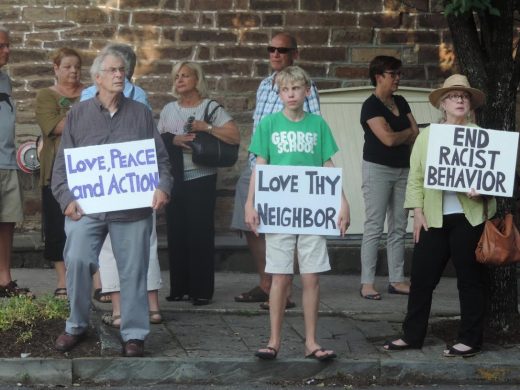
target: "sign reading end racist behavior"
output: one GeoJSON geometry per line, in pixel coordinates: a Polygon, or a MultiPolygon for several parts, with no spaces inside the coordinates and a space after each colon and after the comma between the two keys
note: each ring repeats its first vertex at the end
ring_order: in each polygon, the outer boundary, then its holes
{"type": "Polygon", "coordinates": [[[65,149],[64,153],[68,185],[70,190],[86,214],[114,211],[146,207],[152,207],[153,194],[159,182],[155,145],[154,139],[65,149]]]}
{"type": "Polygon", "coordinates": [[[258,231],[264,233],[310,234],[317,235],[339,235],[340,233],[337,223],[341,204],[342,184],[341,168],[334,168],[290,166],[256,165],[255,196],[255,207],[259,215],[260,224],[258,231]]]}
{"type": "Polygon", "coordinates": [[[424,182],[424,187],[461,192],[468,192],[472,189],[481,194],[509,197],[513,195],[517,151],[518,147],[518,133],[469,127],[457,125],[447,125],[431,124],[430,130],[424,182]]]}

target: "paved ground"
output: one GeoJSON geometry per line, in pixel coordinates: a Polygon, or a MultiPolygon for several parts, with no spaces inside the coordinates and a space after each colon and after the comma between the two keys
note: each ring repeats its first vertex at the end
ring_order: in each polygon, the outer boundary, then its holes
{"type": "MultiPolygon", "coordinates": [[[[59,384],[82,383],[107,383],[122,384],[184,382],[197,383],[238,384],[246,382],[267,383],[303,383],[305,379],[334,377],[345,383],[413,384],[426,383],[482,384],[487,383],[520,383],[520,351],[518,346],[502,347],[487,344],[482,355],[469,359],[442,357],[443,341],[429,336],[422,351],[384,352],[381,347],[384,341],[399,334],[408,299],[404,296],[384,294],[380,302],[362,299],[359,295],[359,276],[325,275],[321,278],[321,296],[319,330],[319,342],[324,346],[335,349],[339,357],[336,361],[324,364],[303,357],[304,330],[301,308],[301,286],[299,278],[295,277],[293,295],[298,307],[288,310],[283,332],[283,343],[278,359],[273,362],[259,361],[253,357],[254,351],[266,343],[268,336],[268,315],[255,304],[235,303],[233,297],[255,285],[256,276],[252,274],[234,273],[217,273],[214,304],[197,308],[186,302],[166,302],[168,275],[163,271],[164,288],[160,292],[161,307],[165,320],[164,324],[152,326],[152,331],[146,343],[146,357],[139,359],[112,358],[47,360],[41,359],[7,359],[0,362],[0,382],[11,383],[21,377],[30,382],[59,384]]],[[[435,293],[431,321],[458,316],[458,303],[455,279],[444,277],[435,293]]],[[[54,274],[52,270],[32,269],[14,269],[14,276],[22,286],[30,286],[37,295],[54,291],[54,274]]],[[[117,331],[99,324],[101,313],[110,310],[110,305],[96,303],[92,318],[106,350],[120,350],[117,331]]],[[[381,293],[386,290],[386,281],[381,276],[376,282],[381,293]]]]}

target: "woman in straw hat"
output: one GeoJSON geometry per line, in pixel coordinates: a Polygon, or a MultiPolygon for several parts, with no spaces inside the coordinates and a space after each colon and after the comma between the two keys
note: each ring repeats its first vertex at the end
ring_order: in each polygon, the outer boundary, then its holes
{"type": "Polygon", "coordinates": [[[410,146],[418,134],[418,127],[407,102],[402,96],[394,94],[398,88],[401,76],[401,61],[391,56],[376,56],[371,62],[369,68],[370,79],[375,89],[362,105],[360,121],[364,131],[364,140],[362,170],[362,186],[365,208],[365,219],[361,253],[361,284],[360,295],[365,299],[380,300],[381,296],[374,285],[378,249],[383,232],[385,217],[388,225],[387,246],[388,269],[389,279],[388,292],[392,294],[408,294],[409,284],[405,281],[404,270],[404,253],[406,230],[408,222],[408,211],[403,208],[407,178],[409,169],[410,146]]]}
{"type": "MultiPolygon", "coordinates": [[[[410,294],[408,300],[408,311],[403,324],[404,335],[399,339],[385,343],[384,348],[390,350],[421,349],[426,335],[433,292],[440,279],[447,262],[451,258],[456,271],[461,311],[461,319],[456,343],[444,351],[444,356],[454,356],[469,357],[479,353],[481,348],[485,310],[485,268],[475,260],[475,250],[483,229],[485,218],[482,198],[472,190],[468,193],[455,192],[424,188],[425,164],[430,128],[425,128],[418,137],[412,151],[405,203],[405,208],[414,210],[414,224],[413,235],[415,243],[412,261],[410,294]]],[[[446,124],[476,127],[468,121],[472,111],[484,104],[485,96],[480,90],[471,88],[466,77],[456,73],[445,80],[443,87],[433,91],[429,96],[430,103],[442,112],[442,123],[446,124]]],[[[496,203],[493,197],[488,203],[488,210],[490,217],[495,213],[496,203]]]]}

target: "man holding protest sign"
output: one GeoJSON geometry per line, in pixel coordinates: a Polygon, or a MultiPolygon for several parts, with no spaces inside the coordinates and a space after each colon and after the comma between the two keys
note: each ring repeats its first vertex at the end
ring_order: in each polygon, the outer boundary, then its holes
{"type": "MultiPolygon", "coordinates": [[[[334,167],[331,158],[338,150],[330,129],[321,116],[304,112],[303,107],[305,99],[310,93],[311,81],[307,74],[298,66],[290,66],[279,72],[276,81],[280,91],[280,98],[284,104],[283,111],[267,116],[260,122],[249,149],[256,157],[256,167],[265,164],[291,166],[317,166],[334,167]]],[[[272,275],[272,284],[269,296],[270,324],[271,324],[270,338],[266,348],[259,349],[255,354],[258,358],[271,360],[276,358],[281,344],[281,331],[286,302],[293,272],[294,253],[296,248],[303,287],[302,296],[305,326],[305,357],[322,361],[336,358],[336,353],[321,347],[316,340],[316,331],[319,301],[319,273],[330,270],[325,236],[310,234],[293,234],[271,233],[266,235],[266,265],[265,272],[272,275]]],[[[255,188],[256,168],[252,173],[245,210],[246,223],[254,234],[258,234],[259,214],[255,206],[255,188]]],[[[342,236],[345,232],[350,222],[349,207],[342,190],[341,205],[336,224],[342,236]]]]}
{"type": "MultiPolygon", "coordinates": [[[[255,156],[250,154],[249,163],[241,174],[236,187],[233,217],[231,227],[244,232],[251,253],[255,261],[260,280],[259,285],[235,297],[236,302],[262,302],[261,307],[268,310],[269,291],[271,284],[271,276],[265,273],[265,238],[261,235],[254,235],[244,221],[244,207],[247,198],[252,166],[255,162],[255,156]]],[[[298,57],[297,41],[293,36],[285,32],[274,34],[268,47],[270,65],[274,73],[262,81],[257,91],[256,104],[254,115],[253,135],[261,119],[268,115],[281,111],[283,107],[283,103],[279,96],[279,91],[276,81],[278,73],[285,68],[292,65],[298,57]]],[[[310,94],[305,99],[303,107],[304,111],[320,115],[320,108],[317,87],[311,81],[310,94]]],[[[286,307],[291,308],[296,305],[288,299],[286,307]]]]}
{"type": "MultiPolygon", "coordinates": [[[[451,357],[455,356],[470,357],[480,352],[482,341],[486,302],[485,297],[485,267],[475,260],[475,249],[482,233],[485,220],[484,203],[481,196],[472,188],[465,193],[444,189],[426,188],[425,176],[427,175],[427,154],[431,146],[431,127],[423,130],[418,137],[413,148],[410,163],[410,172],[407,185],[405,207],[414,210],[414,222],[413,235],[415,243],[411,272],[411,284],[408,302],[408,310],[403,325],[403,338],[388,342],[383,346],[387,350],[421,349],[425,339],[432,300],[433,291],[439,282],[448,260],[451,259],[456,270],[461,312],[461,320],[456,344],[444,351],[444,356],[451,357]]],[[[443,123],[463,127],[476,127],[467,122],[470,112],[484,103],[485,97],[481,91],[470,87],[468,80],[464,75],[455,74],[446,79],[442,88],[434,90],[429,97],[431,104],[440,109],[444,116],[443,123]]],[[[496,209],[496,200],[492,198],[487,200],[487,216],[492,218],[496,209]]],[[[460,138],[456,138],[456,142],[461,142],[460,138]]]]}
{"type": "MultiPolygon", "coordinates": [[[[124,356],[143,356],[145,338],[149,332],[148,306],[146,285],[152,225],[152,209],[158,210],[168,203],[172,180],[169,170],[168,155],[158,133],[150,110],[142,104],[128,99],[122,94],[125,81],[125,64],[122,55],[115,51],[108,50],[101,53],[94,61],[91,68],[91,76],[99,91],[97,97],[80,103],[69,112],[52,176],[52,190],[66,217],[65,226],[67,238],[64,253],[67,270],[67,289],[69,293],[71,311],[66,323],[65,331],[56,341],[56,350],[67,351],[71,349],[86,336],[90,304],[89,292],[92,287],[92,275],[98,268],[98,256],[105,237],[110,233],[121,282],[121,332],[124,356]],[[85,215],[68,182],[71,168],[66,165],[65,154],[72,155],[75,148],[154,139],[155,148],[144,154],[123,156],[119,153],[116,164],[127,167],[131,164],[141,164],[147,161],[157,162],[159,177],[150,207],[130,208],[125,210],[101,212],[85,215]]],[[[81,166],[91,168],[96,159],[90,159],[81,166]]],[[[98,159],[97,166],[101,169],[106,167],[98,159]]],[[[133,187],[126,187],[124,191],[134,193],[133,187]]],[[[117,193],[123,190],[121,185],[117,193]]]]}
{"type": "MultiPolygon", "coordinates": [[[[121,321],[120,300],[120,282],[115,259],[113,253],[110,235],[107,236],[101,250],[99,260],[100,267],[98,273],[94,275],[94,299],[104,303],[112,302],[112,314],[106,313],[102,318],[103,323],[118,329],[121,321]]],[[[161,286],[161,278],[157,247],[156,217],[154,212],[152,232],[150,239],[150,257],[147,282],[150,323],[162,323],[162,317],[159,308],[158,291],[161,286]]],[[[129,45],[118,43],[110,43],[101,51],[112,50],[121,54],[125,61],[125,86],[123,92],[124,96],[135,101],[142,103],[152,110],[146,92],[138,86],[133,84],[132,80],[137,60],[135,52],[129,45]]],[[[96,84],[82,91],[81,101],[95,97],[97,90],[96,84]]]]}

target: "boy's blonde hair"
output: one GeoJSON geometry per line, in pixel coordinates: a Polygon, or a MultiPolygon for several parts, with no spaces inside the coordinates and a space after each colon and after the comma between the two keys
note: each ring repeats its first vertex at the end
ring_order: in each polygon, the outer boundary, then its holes
{"type": "Polygon", "coordinates": [[[279,88],[288,83],[303,82],[306,87],[310,88],[311,84],[311,80],[307,73],[299,66],[288,66],[279,72],[276,76],[276,82],[279,88]]]}

